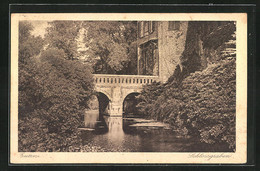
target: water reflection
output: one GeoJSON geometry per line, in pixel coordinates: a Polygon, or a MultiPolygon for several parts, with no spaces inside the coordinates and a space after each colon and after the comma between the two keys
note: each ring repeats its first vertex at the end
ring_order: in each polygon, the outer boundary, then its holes
{"type": "Polygon", "coordinates": [[[89,110],[85,111],[84,119],[85,127],[88,128],[95,128],[95,126],[99,118],[99,114],[98,116],[99,111],[97,110],[89,110]]]}
{"type": "Polygon", "coordinates": [[[138,149],[140,145],[140,139],[138,135],[129,135],[124,132],[123,127],[123,119],[122,117],[118,117],[100,116],[99,115],[98,111],[89,111],[85,113],[85,127],[88,128],[95,128],[95,130],[93,131],[86,131],[82,134],[84,134],[83,139],[84,142],[103,147],[104,148],[109,151],[138,151],[138,149]]]}
{"type": "Polygon", "coordinates": [[[108,126],[108,131],[107,136],[109,141],[116,145],[120,145],[123,141],[124,139],[124,135],[125,135],[123,130],[123,126],[122,117],[104,117],[106,122],[108,126]]]}
{"type": "Polygon", "coordinates": [[[100,115],[96,109],[95,111],[87,111],[85,114],[85,124],[86,130],[83,131],[83,135],[82,139],[85,144],[89,144],[94,146],[98,146],[102,148],[106,151],[117,152],[123,151],[128,152],[152,152],[159,151],[163,152],[180,151],[187,151],[192,141],[177,138],[177,137],[173,130],[165,129],[161,127],[155,126],[150,126],[155,124],[150,121],[143,119],[139,118],[132,118],[112,117],[100,115]]]}

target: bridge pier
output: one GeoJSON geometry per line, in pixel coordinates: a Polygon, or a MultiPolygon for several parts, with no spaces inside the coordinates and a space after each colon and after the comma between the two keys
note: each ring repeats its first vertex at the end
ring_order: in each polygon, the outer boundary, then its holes
{"type": "Polygon", "coordinates": [[[113,101],[109,103],[108,114],[108,115],[113,116],[122,116],[123,112],[123,108],[122,103],[118,102],[113,102],[113,101]]]}

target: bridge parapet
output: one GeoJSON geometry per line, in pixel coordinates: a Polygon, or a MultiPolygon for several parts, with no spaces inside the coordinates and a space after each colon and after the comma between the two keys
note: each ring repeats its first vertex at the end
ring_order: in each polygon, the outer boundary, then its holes
{"type": "Polygon", "coordinates": [[[142,86],[146,84],[150,84],[155,81],[159,81],[159,77],[157,76],[135,75],[121,75],[99,74],[94,74],[94,78],[95,86],[96,91],[104,94],[108,97],[109,101],[109,103],[107,107],[107,111],[110,116],[122,116],[123,112],[123,103],[125,98],[128,94],[141,92],[142,88],[142,86]]]}
{"type": "Polygon", "coordinates": [[[120,85],[125,84],[138,85],[149,84],[155,81],[158,81],[160,77],[156,76],[138,75],[119,75],[101,74],[94,74],[94,80],[97,86],[99,84],[105,85],[104,84],[108,85],[107,84],[111,85],[112,84],[120,85]]]}

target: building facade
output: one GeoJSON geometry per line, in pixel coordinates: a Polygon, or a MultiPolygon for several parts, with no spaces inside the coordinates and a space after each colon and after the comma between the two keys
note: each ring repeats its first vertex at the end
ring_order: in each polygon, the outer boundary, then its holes
{"type": "Polygon", "coordinates": [[[186,36],[187,32],[188,22],[184,21],[137,21],[138,27],[137,49],[138,58],[138,75],[148,75],[159,76],[160,81],[165,82],[167,81],[169,77],[174,73],[175,67],[179,64],[180,60],[179,60],[185,47],[186,36]]]}

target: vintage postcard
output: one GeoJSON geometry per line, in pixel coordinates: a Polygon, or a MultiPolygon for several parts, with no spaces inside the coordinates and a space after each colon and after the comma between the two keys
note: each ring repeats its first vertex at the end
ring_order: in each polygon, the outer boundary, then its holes
{"type": "Polygon", "coordinates": [[[56,13],[11,13],[11,70],[10,115],[10,164],[110,164],[127,164],[131,163],[142,164],[228,164],[241,164],[247,162],[247,13],[56,13]]]}

